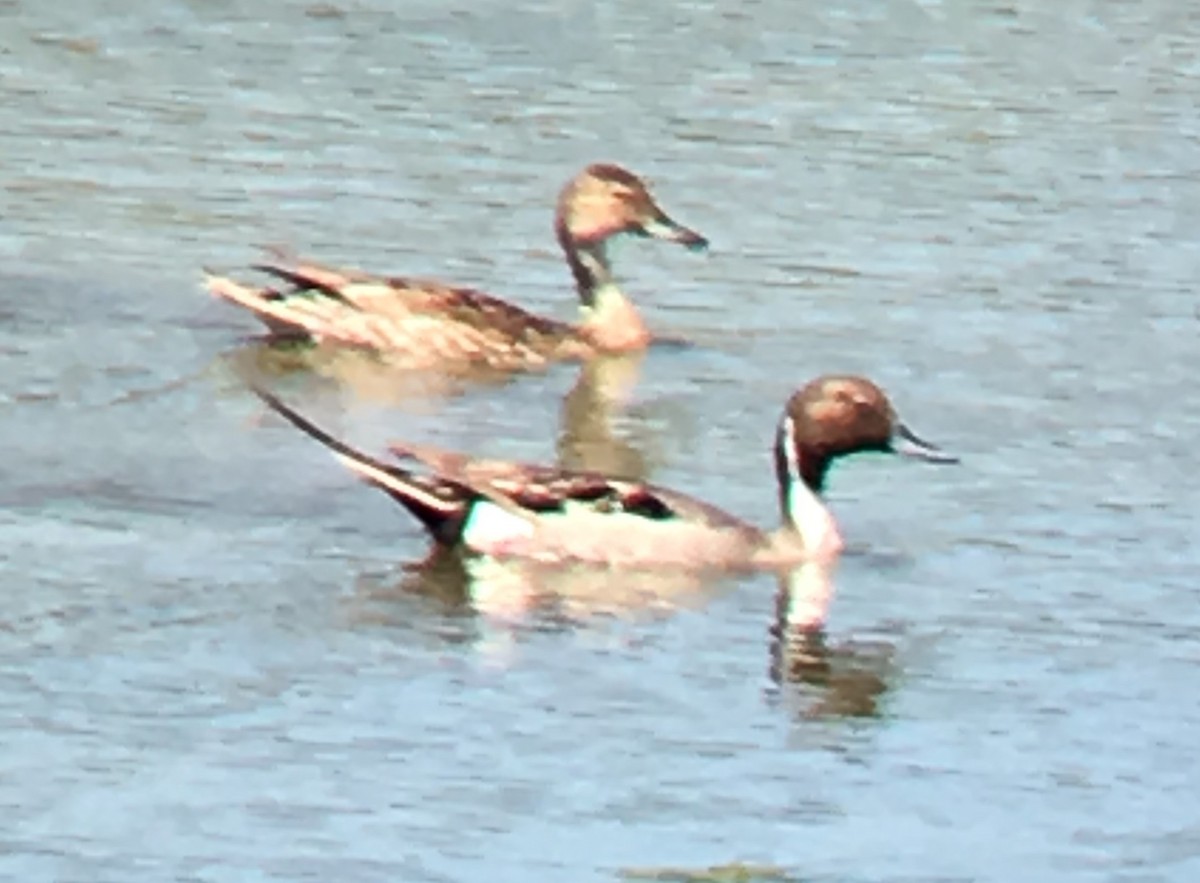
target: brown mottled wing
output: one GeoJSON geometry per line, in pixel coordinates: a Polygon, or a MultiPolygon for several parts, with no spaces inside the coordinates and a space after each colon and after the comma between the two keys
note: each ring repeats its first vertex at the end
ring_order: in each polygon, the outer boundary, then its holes
{"type": "Polygon", "coordinates": [[[757,536],[757,528],[723,510],[688,495],[646,483],[607,476],[595,472],[579,471],[513,461],[476,459],[460,453],[422,446],[394,444],[389,449],[397,457],[418,461],[441,477],[473,489],[501,505],[539,511],[559,508],[568,501],[588,505],[599,511],[635,513],[656,520],[678,519],[725,529],[745,530],[757,536]]]}
{"type": "Polygon", "coordinates": [[[272,318],[279,320],[284,309],[295,318],[300,329],[316,338],[403,355],[416,366],[433,366],[449,361],[508,368],[587,356],[588,348],[571,325],[542,317],[495,297],[470,289],[450,287],[435,281],[400,277],[374,277],[356,270],[341,270],[304,262],[290,264],[264,263],[256,267],[291,285],[287,292],[263,292],[264,298],[275,302],[272,318]]]}
{"type": "Polygon", "coordinates": [[[443,358],[488,364],[497,367],[534,364],[587,356],[588,348],[571,325],[535,314],[499,298],[471,289],[450,287],[431,280],[407,278],[388,278],[385,287],[355,285],[342,290],[345,297],[366,313],[391,319],[393,328],[404,330],[402,348],[408,350],[430,347],[438,351],[443,358]]]}
{"type": "Polygon", "coordinates": [[[566,470],[535,464],[503,460],[475,458],[465,454],[429,446],[393,444],[388,448],[397,458],[419,462],[441,477],[472,488],[503,505],[510,503],[516,507],[540,510],[560,507],[566,500],[594,500],[612,493],[613,480],[597,473],[566,470]]]}

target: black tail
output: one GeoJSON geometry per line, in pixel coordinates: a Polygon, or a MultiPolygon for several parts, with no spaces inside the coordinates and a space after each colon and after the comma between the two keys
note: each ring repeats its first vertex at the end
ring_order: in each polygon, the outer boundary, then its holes
{"type": "Polygon", "coordinates": [[[387,493],[421,521],[437,542],[447,545],[453,545],[458,539],[475,494],[467,488],[450,480],[415,475],[412,471],[388,464],[350,446],[331,435],[283,403],[280,399],[255,385],[249,384],[251,390],[269,407],[297,428],[330,449],[334,455],[363,480],[387,493]]]}

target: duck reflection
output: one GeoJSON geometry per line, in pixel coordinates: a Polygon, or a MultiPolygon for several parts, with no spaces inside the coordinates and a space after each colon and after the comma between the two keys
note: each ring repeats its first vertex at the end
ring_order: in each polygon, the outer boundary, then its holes
{"type": "Polygon", "coordinates": [[[720,580],[658,571],[633,571],[583,566],[565,568],[521,560],[500,561],[461,554],[453,550],[437,549],[426,560],[406,566],[399,578],[360,576],[348,600],[348,620],[356,627],[381,627],[435,633],[440,643],[470,645],[472,657],[489,668],[507,668],[520,657],[522,644],[533,634],[589,632],[603,635],[609,625],[642,624],[702,607],[725,588],[720,580]]]}
{"type": "Polygon", "coordinates": [[[386,355],[367,350],[316,344],[301,340],[291,341],[256,337],[225,353],[222,359],[238,377],[247,382],[260,382],[268,378],[276,379],[294,374],[305,374],[351,392],[356,399],[389,406],[421,406],[455,399],[476,388],[498,389],[514,381],[520,375],[491,369],[463,367],[457,370],[437,370],[417,371],[390,363],[386,355]]]}
{"type": "Polygon", "coordinates": [[[834,591],[833,564],[813,562],[795,568],[780,576],[776,600],[776,619],[770,631],[770,677],[797,707],[797,714],[803,718],[876,718],[894,672],[894,647],[885,643],[849,643],[829,645],[824,626],[834,591]]]}
{"type": "Polygon", "coordinates": [[[424,561],[408,566],[399,581],[393,584],[391,594],[429,598],[447,612],[468,612],[492,623],[528,626],[538,629],[570,628],[595,618],[650,618],[701,608],[722,591],[725,581],[708,574],[658,570],[623,570],[591,565],[566,566],[523,559],[500,559],[462,554],[456,550],[438,548],[424,561]]]}
{"type": "Polygon", "coordinates": [[[561,411],[559,436],[557,442],[557,461],[561,468],[594,471],[628,478],[645,479],[650,471],[649,458],[641,445],[615,434],[612,427],[614,418],[628,406],[641,375],[644,353],[591,360],[581,367],[576,383],[564,398],[561,411]]]}
{"type": "MultiPolygon", "coordinates": [[[[520,374],[485,369],[453,372],[400,370],[378,354],[339,347],[323,347],[307,342],[284,342],[260,339],[248,341],[222,355],[221,360],[243,383],[256,384],[298,373],[349,391],[355,399],[413,410],[424,410],[482,388],[496,390],[514,381],[520,374]]],[[[620,436],[612,430],[614,421],[628,405],[640,379],[644,353],[633,354],[598,358],[581,364],[575,382],[562,401],[556,447],[558,465],[565,468],[591,471],[632,479],[645,479],[653,469],[645,444],[635,437],[620,436]]]]}

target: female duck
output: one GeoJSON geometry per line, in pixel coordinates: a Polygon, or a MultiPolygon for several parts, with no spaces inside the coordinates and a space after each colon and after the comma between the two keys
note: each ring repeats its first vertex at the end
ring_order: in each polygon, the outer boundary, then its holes
{"type": "Polygon", "coordinates": [[[830,464],[839,457],[866,451],[907,453],[934,462],[957,462],[937,448],[919,439],[900,422],[885,394],[868,379],[850,376],[824,376],[810,382],[790,397],[776,431],[774,450],[783,526],[770,533],[716,507],[676,491],[637,481],[545,466],[472,458],[462,454],[405,445],[392,445],[392,454],[425,467],[425,472],[386,463],[337,440],[263,390],[254,390],[270,407],[325,446],[362,479],[388,493],[424,524],[436,544],[491,556],[647,568],[738,570],[789,567],[803,562],[835,560],[843,545],[836,523],[820,497],[830,464]]]}
{"type": "Polygon", "coordinates": [[[271,262],[255,267],[287,283],[288,289],[253,288],[224,277],[207,274],[207,286],[213,294],[250,310],[278,335],[370,348],[412,367],[433,367],[456,363],[507,370],[534,367],[548,362],[643,349],[652,338],[639,314],[614,281],[607,251],[608,241],[621,234],[659,238],[699,250],[708,247],[705,237],[673,221],[657,204],[639,177],[616,165],[594,163],[565,185],[557,201],[555,232],[573,276],[582,309],[578,325],[543,317],[481,292],[418,279],[382,277],[307,263],[271,262]]]}

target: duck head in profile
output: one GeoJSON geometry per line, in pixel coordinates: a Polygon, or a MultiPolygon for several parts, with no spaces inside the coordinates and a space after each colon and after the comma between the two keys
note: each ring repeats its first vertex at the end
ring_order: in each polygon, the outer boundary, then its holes
{"type": "Polygon", "coordinates": [[[572,273],[583,313],[582,331],[599,348],[608,351],[625,351],[645,346],[651,335],[632,303],[619,288],[612,271],[608,246],[615,238],[625,235],[653,238],[682,245],[695,252],[708,248],[708,241],[703,235],[671,218],[654,198],[643,180],[623,167],[606,162],[588,166],[565,185],[559,195],[554,230],[572,273]]]}
{"type": "Polygon", "coordinates": [[[675,221],[657,203],[645,182],[635,174],[616,164],[597,163],[588,166],[565,185],[559,196],[556,217],[556,233],[565,250],[569,246],[578,250],[595,251],[615,235],[626,234],[655,238],[677,243],[693,250],[702,250],[708,247],[708,240],[701,234],[675,221]]]}
{"type": "Polygon", "coordinates": [[[936,463],[957,463],[958,459],[916,436],[899,418],[884,391],[864,376],[826,375],[813,380],[795,392],[787,402],[777,428],[774,449],[775,465],[785,529],[799,532],[803,547],[812,555],[830,558],[840,552],[843,544],[834,519],[821,498],[829,468],[841,457],[870,452],[903,454],[936,463]]]}

